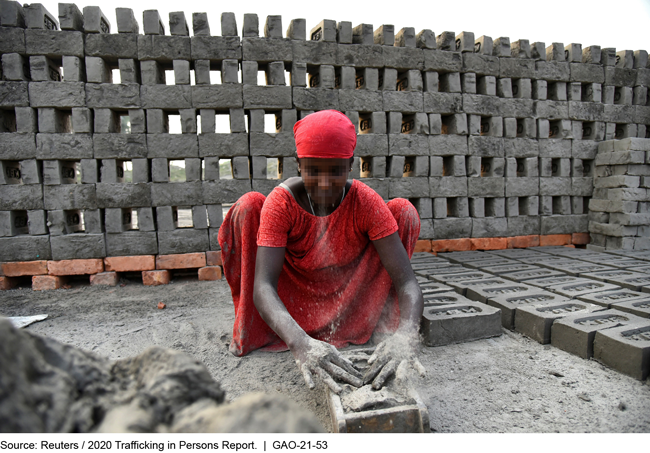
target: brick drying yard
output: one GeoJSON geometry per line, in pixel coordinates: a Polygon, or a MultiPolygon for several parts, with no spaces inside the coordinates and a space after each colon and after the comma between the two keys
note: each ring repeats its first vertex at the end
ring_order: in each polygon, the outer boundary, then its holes
{"type": "MultiPolygon", "coordinates": [[[[311,391],[306,388],[289,353],[256,352],[238,359],[228,352],[234,313],[228,285],[225,280],[197,282],[195,272],[171,271],[172,280],[168,286],[144,286],[136,274],[122,274],[117,286],[88,285],[88,276],[69,280],[67,289],[34,292],[24,279],[17,289],[0,292],[1,315],[10,316],[49,314],[46,321],[30,325],[26,329],[113,359],[136,355],[153,345],[185,351],[202,361],[224,388],[229,401],[251,391],[284,394],[315,414],[327,430],[332,430],[325,391],[321,388],[311,391]],[[167,305],[165,309],[157,309],[159,301],[167,305]]],[[[647,379],[641,382],[593,359],[585,359],[560,349],[561,345],[542,344],[530,338],[531,332],[522,333],[500,327],[495,337],[434,347],[422,346],[421,359],[429,374],[418,382],[418,391],[429,409],[431,432],[650,432],[650,390],[647,379]]],[[[413,263],[427,298],[426,318],[432,309],[445,308],[449,320],[467,316],[462,307],[478,307],[480,313],[473,318],[474,326],[487,326],[493,320],[475,321],[492,306],[506,313],[508,306],[466,280],[449,276],[466,274],[477,283],[476,272],[486,274],[480,280],[504,280],[540,293],[566,297],[576,304],[590,305],[583,300],[559,293],[557,289],[536,287],[521,274],[527,272],[551,272],[553,276],[575,277],[575,273],[589,273],[592,284],[604,283],[589,266],[611,267],[597,272],[614,272],[625,261],[632,266],[631,255],[602,254],[587,256],[584,250],[565,248],[544,248],[544,253],[534,250],[442,253],[437,257],[427,254],[416,254],[413,263]],[[524,260],[537,251],[535,269],[524,260]],[[496,261],[502,261],[501,266],[518,266],[526,270],[498,269],[496,261]],[[456,305],[439,305],[453,297],[456,305]],[[586,261],[598,257],[599,264],[586,261]],[[478,302],[482,296],[488,305],[478,302]]],[[[432,329],[425,341],[432,343],[446,341],[441,329],[432,329]]],[[[526,330],[526,323],[519,325],[514,315],[515,329],[526,330]]],[[[620,315],[630,317],[630,313],[618,310],[620,315]]],[[[639,253],[633,260],[644,262],[639,253]]],[[[619,292],[631,291],[623,285],[619,292]]],[[[639,322],[649,324],[646,317],[639,322]]],[[[589,300],[598,304],[598,297],[589,300]]],[[[619,300],[614,305],[625,305],[619,300]]]]}

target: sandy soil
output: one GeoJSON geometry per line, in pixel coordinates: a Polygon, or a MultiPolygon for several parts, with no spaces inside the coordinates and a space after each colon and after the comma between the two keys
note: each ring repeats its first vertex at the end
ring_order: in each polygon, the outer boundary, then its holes
{"type": "MultiPolygon", "coordinates": [[[[430,409],[431,432],[650,432],[650,383],[637,381],[591,360],[584,360],[547,345],[543,346],[516,333],[504,330],[501,337],[456,345],[422,349],[421,360],[429,374],[420,381],[420,394],[430,409]]],[[[137,354],[154,345],[185,351],[202,360],[225,389],[227,401],[251,391],[280,392],[316,414],[326,429],[331,430],[325,392],[322,386],[311,392],[304,384],[290,353],[255,353],[238,359],[228,352],[234,312],[227,282],[199,282],[194,278],[175,278],[170,286],[146,287],[136,280],[122,280],[123,287],[91,287],[86,283],[74,283],[71,289],[37,292],[27,288],[0,292],[0,315],[21,316],[45,313],[50,317],[25,329],[95,352],[112,360],[137,354]],[[161,301],[168,305],[161,311],[155,307],[161,301]]]]}

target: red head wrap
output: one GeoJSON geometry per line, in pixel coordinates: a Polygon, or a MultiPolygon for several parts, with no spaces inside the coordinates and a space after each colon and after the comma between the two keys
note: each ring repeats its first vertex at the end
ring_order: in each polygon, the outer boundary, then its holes
{"type": "Polygon", "coordinates": [[[346,115],[336,110],[324,110],[309,115],[297,122],[294,127],[294,133],[298,157],[327,158],[352,158],[357,139],[355,127],[346,115]]]}

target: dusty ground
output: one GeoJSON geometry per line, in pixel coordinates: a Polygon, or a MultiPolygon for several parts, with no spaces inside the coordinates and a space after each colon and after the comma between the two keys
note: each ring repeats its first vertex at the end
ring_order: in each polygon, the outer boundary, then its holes
{"type": "MultiPolygon", "coordinates": [[[[504,330],[501,337],[439,348],[423,348],[421,359],[429,374],[421,382],[420,393],[430,409],[431,432],[650,432],[650,386],[648,380],[640,382],[610,369],[592,360],[587,361],[549,346],[543,346],[518,334],[504,330]]],[[[48,313],[48,320],[26,327],[31,331],[89,350],[111,359],[122,358],[137,354],[154,345],[186,351],[203,361],[215,378],[221,382],[229,401],[250,391],[281,392],[316,414],[327,430],[331,430],[324,389],[309,391],[304,384],[289,353],[253,353],[243,358],[235,358],[228,351],[234,312],[227,282],[199,282],[195,278],[176,278],[169,286],[145,287],[136,280],[123,280],[124,286],[110,288],[74,283],[72,289],[38,292],[26,288],[0,292],[0,315],[18,316],[48,313]],[[168,305],[164,310],[157,309],[156,304],[162,301],[168,305]]]]}

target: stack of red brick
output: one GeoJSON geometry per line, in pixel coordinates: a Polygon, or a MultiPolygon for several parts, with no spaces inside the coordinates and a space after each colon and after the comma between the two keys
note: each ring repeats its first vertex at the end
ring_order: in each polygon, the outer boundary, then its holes
{"type": "Polygon", "coordinates": [[[0,263],[0,289],[4,290],[13,288],[19,283],[19,277],[32,276],[32,290],[40,290],[59,289],[66,285],[68,277],[79,275],[90,275],[90,285],[105,285],[114,286],[119,282],[119,273],[132,272],[141,272],[143,284],[151,286],[169,284],[171,277],[171,271],[181,269],[198,269],[198,276],[200,281],[210,281],[222,279],[222,269],[221,252],[215,251],[194,253],[169,255],[149,255],[110,257],[101,259],[81,259],[54,261],[42,260],[36,261],[0,263]]]}

